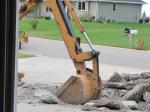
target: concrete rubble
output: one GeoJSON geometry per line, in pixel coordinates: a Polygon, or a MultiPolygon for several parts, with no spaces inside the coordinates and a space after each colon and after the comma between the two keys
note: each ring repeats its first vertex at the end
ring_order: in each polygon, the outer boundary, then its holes
{"type": "Polygon", "coordinates": [[[150,103],[150,92],[145,92],[143,95],[143,97],[144,101],[150,103]]]}
{"type": "Polygon", "coordinates": [[[30,104],[37,103],[52,104],[56,104],[61,103],[63,102],[59,100],[54,94],[54,93],[51,92],[51,88],[58,88],[56,87],[52,87],[49,85],[47,84],[37,83],[35,84],[24,84],[23,86],[19,86],[18,88],[17,97],[18,103],[21,102],[32,103],[30,104]]]}
{"type": "MultiPolygon", "coordinates": [[[[150,72],[144,72],[146,73],[134,74],[128,74],[122,73],[124,74],[114,73],[113,77],[112,75],[108,81],[103,83],[102,97],[100,100],[94,101],[90,101],[91,105],[93,102],[93,106],[99,108],[107,108],[112,111],[121,112],[150,112],[150,72]]],[[[90,103],[88,103],[84,105],[86,106],[90,103]]]]}
{"type": "MultiPolygon", "coordinates": [[[[134,74],[124,74],[114,73],[114,74],[108,81],[104,81],[103,83],[102,92],[102,96],[100,100],[93,100],[81,106],[80,110],[82,111],[103,112],[150,112],[150,72],[144,72],[146,73],[134,74]]],[[[18,89],[17,99],[18,99],[17,103],[24,102],[25,102],[29,104],[46,104],[50,105],[55,104],[55,105],[59,104],[66,105],[56,97],[55,94],[60,85],[56,85],[52,86],[47,84],[38,83],[36,84],[24,84],[19,86],[18,89]]]]}

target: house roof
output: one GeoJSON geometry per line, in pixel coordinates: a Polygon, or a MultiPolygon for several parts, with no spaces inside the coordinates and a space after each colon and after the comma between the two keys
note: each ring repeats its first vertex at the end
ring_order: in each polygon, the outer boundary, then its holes
{"type": "Polygon", "coordinates": [[[147,3],[142,0],[69,0],[72,1],[93,1],[106,2],[110,2],[121,3],[125,3],[138,4],[145,4],[147,3]]]}

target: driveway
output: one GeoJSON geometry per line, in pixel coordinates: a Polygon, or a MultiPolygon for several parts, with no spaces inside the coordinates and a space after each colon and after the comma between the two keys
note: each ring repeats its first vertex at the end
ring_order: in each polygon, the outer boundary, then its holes
{"type": "MultiPolygon", "coordinates": [[[[133,68],[146,69],[150,69],[150,51],[144,51],[129,49],[121,48],[109,47],[97,45],[95,45],[95,49],[99,51],[100,51],[101,55],[100,56],[100,63],[105,64],[114,65],[133,68]]],[[[19,52],[32,54],[46,56],[58,58],[65,58],[65,59],[69,58],[69,57],[64,44],[63,41],[59,41],[53,40],[44,39],[32,37],[30,37],[29,42],[27,45],[23,45],[22,48],[21,52],[20,50],[19,52]]],[[[88,45],[84,44],[82,44],[81,47],[85,49],[83,50],[87,50],[89,49],[88,45]]]]}
{"type": "MultiPolygon", "coordinates": [[[[36,57],[21,59],[19,59],[18,64],[18,70],[24,72],[26,75],[23,80],[27,83],[40,83],[42,82],[48,84],[56,84],[64,83],[70,76],[75,75],[76,75],[76,71],[74,66],[71,60],[69,59],[56,58],[52,57],[42,56],[36,56],[36,57]]],[[[125,67],[115,65],[111,65],[103,64],[101,63],[99,68],[100,70],[100,75],[102,80],[107,80],[112,76],[114,72],[118,72],[119,74],[126,73],[132,74],[144,72],[149,72],[149,70],[145,69],[140,69],[125,67]]],[[[89,68],[91,66],[90,63],[86,63],[89,68]]]]}

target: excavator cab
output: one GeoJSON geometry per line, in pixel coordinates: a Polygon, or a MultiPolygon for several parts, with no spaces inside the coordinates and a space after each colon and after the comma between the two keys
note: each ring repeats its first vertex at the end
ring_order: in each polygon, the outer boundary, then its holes
{"type": "Polygon", "coordinates": [[[99,74],[99,60],[98,58],[100,53],[99,52],[95,50],[86,33],[82,25],[79,20],[75,11],[71,3],[67,0],[44,0],[46,1],[40,0],[30,0],[27,2],[21,7],[19,17],[21,19],[25,16],[30,12],[31,12],[34,7],[38,6],[38,4],[43,3],[48,7],[50,8],[52,12],[56,22],[58,26],[62,37],[68,51],[69,55],[73,62],[76,69],[76,74],[72,74],[72,75],[62,86],[57,92],[56,94],[59,99],[67,103],[76,104],[83,104],[89,101],[90,100],[94,100],[100,98],[101,94],[101,80],[99,74]],[[84,36],[88,43],[91,49],[91,51],[83,51],[80,45],[79,39],[75,38],[77,37],[71,25],[66,9],[67,9],[70,14],[73,18],[76,23],[76,24],[80,31],[84,36]],[[88,68],[85,62],[88,61],[92,62],[92,68],[88,68]]]}

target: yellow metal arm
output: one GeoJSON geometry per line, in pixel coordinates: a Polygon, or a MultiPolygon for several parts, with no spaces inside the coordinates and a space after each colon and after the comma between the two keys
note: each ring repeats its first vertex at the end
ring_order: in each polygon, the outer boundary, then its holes
{"type": "Polygon", "coordinates": [[[36,7],[37,7],[40,2],[41,4],[41,1],[38,2],[37,0],[31,0],[27,1],[24,5],[23,3],[23,7],[22,5],[19,11],[19,19],[21,19],[27,15],[29,13],[36,7]]]}
{"type": "Polygon", "coordinates": [[[72,16],[74,21],[75,21],[81,33],[83,33],[85,31],[84,28],[81,23],[76,13],[76,12],[73,7],[71,3],[67,0],[63,0],[65,4],[66,5],[69,12],[72,16]]]}
{"type": "MultiPolygon", "coordinates": [[[[68,0],[48,0],[44,1],[45,5],[50,8],[52,12],[56,22],[58,26],[62,37],[68,51],[70,57],[75,65],[77,76],[73,77],[70,78],[64,85],[60,91],[58,91],[57,96],[62,100],[68,103],[81,104],[93,99],[93,100],[99,97],[101,90],[101,80],[99,74],[99,62],[98,60],[99,52],[95,51],[92,47],[92,51],[88,52],[84,52],[81,50],[79,42],[78,42],[71,26],[70,21],[66,12],[64,6],[62,2],[66,5],[69,11],[76,23],[81,33],[82,33],[87,37],[83,27],[78,18],[76,13],[71,4],[68,0]],[[94,68],[87,68],[86,65],[85,61],[92,61],[93,67],[94,68]]],[[[21,19],[25,16],[37,6],[38,4],[43,2],[42,0],[30,0],[24,4],[21,8],[19,16],[20,20],[21,19]]],[[[87,39],[90,45],[91,46],[92,46],[88,38],[87,39]]]]}

